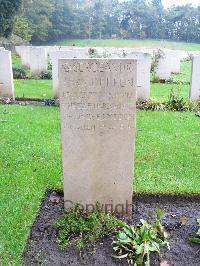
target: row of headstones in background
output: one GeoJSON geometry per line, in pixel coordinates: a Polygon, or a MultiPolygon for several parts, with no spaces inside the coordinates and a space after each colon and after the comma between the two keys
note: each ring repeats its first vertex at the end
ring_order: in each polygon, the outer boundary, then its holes
{"type": "Polygon", "coordinates": [[[0,98],[9,98],[14,99],[14,91],[13,74],[12,65],[11,52],[6,50],[2,47],[0,47],[0,98]]]}
{"type": "MultiPolygon", "coordinates": [[[[68,47],[50,46],[16,46],[15,49],[18,55],[21,57],[22,65],[30,69],[33,76],[37,76],[43,72],[47,71],[48,65],[48,56],[49,56],[51,52],[55,51],[64,50],[69,50],[69,48],[68,47]]],[[[82,50],[82,48],[76,48],[76,50],[78,49],[82,50]]]]}
{"type": "Polygon", "coordinates": [[[48,56],[47,51],[45,48],[41,47],[37,47],[21,46],[17,46],[15,47],[16,51],[21,58],[22,64],[25,67],[30,68],[31,72],[33,76],[36,76],[40,74],[44,71],[47,71],[48,63],[48,56]]]}
{"type": "MultiPolygon", "coordinates": [[[[58,58],[87,58],[99,56],[103,58],[104,57],[117,58],[136,58],[138,61],[138,74],[137,76],[138,80],[137,99],[144,100],[148,100],[150,97],[150,73],[151,57],[157,60],[155,70],[155,78],[159,80],[168,80],[172,73],[180,73],[180,64],[181,60],[188,58],[189,56],[198,54],[200,52],[191,52],[189,53],[185,51],[171,50],[165,49],[161,50],[155,49],[146,49],[126,48],[104,47],[106,48],[98,47],[92,49],[88,47],[83,48],[71,46],[64,46],[60,47],[56,46],[44,46],[40,47],[26,46],[20,46],[15,49],[21,57],[23,65],[27,67],[30,67],[33,74],[37,75],[43,71],[46,71],[48,63],[48,55],[50,55],[50,59],[52,63],[53,87],[53,94],[56,99],[58,96],[58,58]],[[89,51],[94,53],[90,55],[89,51]]],[[[194,95],[191,91],[190,96],[194,95]]],[[[190,90],[193,90],[192,86],[190,90]]]]}
{"type": "Polygon", "coordinates": [[[137,64],[136,60],[130,59],[58,59],[59,68],[58,72],[60,92],[59,92],[61,115],[62,153],[64,184],[65,207],[70,208],[79,202],[84,208],[95,209],[97,201],[102,206],[103,210],[119,213],[126,215],[131,215],[132,211],[132,195],[133,191],[132,186],[134,167],[135,121],[136,105],[137,69],[137,64]]]}

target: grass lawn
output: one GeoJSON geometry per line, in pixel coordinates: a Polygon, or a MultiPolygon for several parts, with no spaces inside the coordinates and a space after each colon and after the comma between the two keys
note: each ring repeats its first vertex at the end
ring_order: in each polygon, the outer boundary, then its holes
{"type": "MultiPolygon", "coordinates": [[[[0,178],[1,182],[0,191],[0,213],[1,217],[0,236],[0,265],[19,265],[21,257],[29,232],[30,228],[38,210],[42,198],[47,188],[62,188],[59,112],[59,108],[53,107],[20,106],[12,105],[6,106],[0,104],[0,129],[1,135],[0,142],[1,146],[0,153],[0,178]]],[[[192,113],[154,112],[138,111],[137,118],[136,156],[135,163],[135,182],[134,189],[138,192],[161,193],[200,193],[199,171],[200,157],[200,120],[192,113]]]]}
{"type": "Polygon", "coordinates": [[[16,80],[14,81],[15,91],[15,97],[35,98],[44,99],[44,98],[49,99],[53,97],[52,80],[41,80],[37,79],[39,80],[16,80]]]}
{"type": "Polygon", "coordinates": [[[192,68],[192,61],[183,61],[181,64],[181,70],[180,74],[174,74],[172,75],[172,79],[173,81],[184,82],[190,82],[191,78],[192,68]]]}
{"type": "Polygon", "coordinates": [[[77,46],[92,46],[96,47],[97,46],[101,47],[105,46],[110,47],[134,47],[159,48],[179,49],[181,50],[200,50],[200,44],[194,43],[177,42],[158,40],[149,39],[141,40],[133,40],[113,39],[97,40],[81,39],[83,40],[77,39],[70,39],[66,40],[58,41],[54,43],[53,44],[53,45],[57,45],[70,46],[74,44],[77,46]]]}
{"type": "MultiPolygon", "coordinates": [[[[180,97],[183,97],[186,101],[189,97],[189,89],[190,85],[186,84],[182,85],[181,82],[185,83],[190,82],[191,70],[191,65],[192,67],[191,61],[186,61],[181,63],[181,73],[179,74],[173,74],[172,76],[172,80],[178,82],[180,82],[180,84],[175,84],[171,83],[167,84],[161,84],[157,83],[151,84],[151,98],[157,100],[162,101],[166,101],[169,97],[171,90],[173,90],[177,92],[179,92],[180,97]]],[[[38,80],[16,80],[14,81],[15,89],[15,96],[18,97],[23,98],[21,97],[30,98],[49,99],[53,97],[52,90],[52,81],[50,80],[42,80],[36,79],[38,80]]]]}
{"type": "Polygon", "coordinates": [[[156,101],[164,102],[168,100],[171,91],[175,92],[179,97],[184,98],[184,100],[188,100],[189,98],[189,89],[190,85],[169,84],[168,83],[164,84],[158,83],[155,83],[151,84],[151,99],[158,100],[156,101]]]}
{"type": "Polygon", "coordinates": [[[0,214],[1,218],[0,235],[0,265],[19,265],[20,259],[20,255],[23,250],[26,240],[28,231],[33,221],[46,188],[51,187],[58,188],[62,188],[61,177],[61,159],[60,142],[59,119],[59,113],[58,108],[52,108],[9,106],[4,106],[0,105],[0,143],[1,147],[0,152],[0,178],[1,182],[0,191],[0,214]]]}
{"type": "Polygon", "coordinates": [[[21,67],[22,65],[21,58],[14,52],[12,52],[12,65],[15,67],[21,67]]]}
{"type": "Polygon", "coordinates": [[[137,192],[160,193],[200,193],[200,174],[199,170],[200,160],[200,118],[191,113],[167,112],[155,112],[139,111],[137,118],[136,158],[135,173],[135,189],[137,192]]]}
{"type": "Polygon", "coordinates": [[[190,86],[189,81],[190,83],[191,74],[192,62],[190,61],[185,61],[181,63],[181,70],[180,74],[172,74],[172,78],[171,76],[172,81],[177,83],[178,84],[168,83],[164,84],[156,83],[152,83],[151,86],[151,98],[162,102],[168,100],[169,98],[170,93],[172,90],[181,97],[185,99],[183,100],[188,100],[189,98],[189,94],[190,86]]]}
{"type": "MultiPolygon", "coordinates": [[[[53,97],[52,92],[52,81],[50,80],[16,80],[14,81],[15,87],[15,96],[18,97],[45,99],[50,99],[53,97]]],[[[151,85],[151,98],[157,100],[162,101],[166,101],[169,97],[171,90],[178,92],[180,96],[187,100],[189,96],[189,85],[173,84],[166,84],[154,83],[152,84],[151,85]]]]}

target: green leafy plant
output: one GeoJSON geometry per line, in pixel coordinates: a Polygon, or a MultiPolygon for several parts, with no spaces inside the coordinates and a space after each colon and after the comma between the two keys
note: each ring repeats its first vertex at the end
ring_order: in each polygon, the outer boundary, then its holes
{"type": "Polygon", "coordinates": [[[160,49],[155,53],[154,54],[152,58],[151,71],[152,75],[153,73],[153,78],[152,82],[155,83],[159,82],[159,78],[158,80],[155,76],[156,67],[157,69],[160,59],[164,58],[164,56],[165,56],[163,51],[160,49]]]}
{"type": "Polygon", "coordinates": [[[200,245],[200,218],[197,219],[198,226],[198,230],[196,234],[196,237],[190,238],[190,240],[192,243],[200,245]]]}
{"type": "Polygon", "coordinates": [[[41,74],[39,76],[40,79],[47,80],[51,80],[52,78],[52,72],[48,70],[46,71],[41,72],[41,74]]]}
{"type": "Polygon", "coordinates": [[[185,111],[187,110],[186,105],[186,103],[182,97],[181,98],[179,92],[175,92],[174,90],[171,90],[169,97],[169,99],[166,104],[168,108],[169,109],[173,111],[185,111]]]}
{"type": "Polygon", "coordinates": [[[155,100],[151,100],[147,101],[138,101],[137,104],[137,109],[146,110],[157,111],[162,110],[162,111],[166,110],[166,106],[165,104],[155,100]]]}
{"type": "Polygon", "coordinates": [[[64,215],[56,224],[59,231],[58,239],[59,243],[63,246],[68,246],[72,241],[78,249],[86,248],[94,244],[95,242],[103,237],[108,236],[114,232],[123,225],[123,222],[110,214],[106,214],[106,213],[102,211],[98,205],[97,206],[96,210],[85,212],[78,204],[75,208],[67,210],[64,215]]]}
{"type": "Polygon", "coordinates": [[[192,111],[196,112],[196,116],[200,116],[200,114],[199,103],[194,102],[190,101],[185,101],[182,106],[179,101],[179,105],[177,106],[178,102],[175,100],[170,100],[166,102],[160,102],[153,99],[152,99],[148,101],[138,101],[137,104],[137,109],[143,110],[160,111],[181,111],[179,112],[188,111],[192,111]],[[178,107],[179,106],[179,109],[178,107]]]}
{"type": "Polygon", "coordinates": [[[13,78],[16,79],[26,79],[28,78],[26,69],[22,67],[18,67],[14,66],[13,69],[13,78]]]}
{"type": "Polygon", "coordinates": [[[160,246],[166,246],[169,248],[168,240],[167,242],[168,235],[164,228],[161,224],[161,218],[163,214],[162,209],[157,209],[156,212],[157,215],[155,223],[149,223],[146,221],[141,219],[139,224],[133,225],[128,225],[126,224],[118,234],[116,238],[113,243],[113,248],[116,254],[112,256],[119,259],[127,259],[128,263],[135,266],[141,265],[150,266],[150,254],[153,252],[160,254],[160,246]]]}

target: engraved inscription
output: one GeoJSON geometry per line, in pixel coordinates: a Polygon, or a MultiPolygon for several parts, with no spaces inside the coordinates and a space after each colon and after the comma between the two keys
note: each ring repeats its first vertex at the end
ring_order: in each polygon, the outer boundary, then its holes
{"type": "Polygon", "coordinates": [[[132,130],[135,117],[133,112],[134,108],[134,104],[135,92],[134,87],[136,83],[133,76],[129,75],[128,78],[122,74],[133,72],[134,66],[133,62],[108,62],[104,61],[96,62],[95,61],[87,62],[70,61],[62,64],[61,69],[63,72],[63,87],[60,99],[64,107],[65,112],[64,116],[66,122],[65,126],[67,130],[78,131],[93,132],[102,136],[104,133],[115,130],[132,130]],[[117,72],[117,74],[112,74],[117,72]]]}

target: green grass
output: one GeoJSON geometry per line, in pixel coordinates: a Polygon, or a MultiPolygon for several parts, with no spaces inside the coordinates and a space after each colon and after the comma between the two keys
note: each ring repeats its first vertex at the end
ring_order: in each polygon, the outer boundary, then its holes
{"type": "Polygon", "coordinates": [[[157,47],[162,48],[176,49],[185,50],[200,50],[200,44],[194,43],[177,42],[148,39],[144,40],[133,40],[113,39],[97,40],[81,39],[83,40],[77,39],[67,39],[69,40],[64,40],[55,42],[54,44],[58,45],[62,45],[66,46],[75,44],[77,46],[92,46],[96,47],[97,46],[104,47],[102,46],[113,47],[138,47],[157,48],[157,47]]]}
{"type": "MultiPolygon", "coordinates": [[[[151,98],[154,99],[161,101],[166,101],[169,97],[171,90],[174,90],[179,92],[181,97],[183,97],[186,101],[189,97],[189,89],[190,85],[186,84],[182,85],[181,82],[189,83],[190,82],[191,70],[191,61],[186,61],[181,63],[181,73],[177,75],[172,74],[172,80],[181,83],[177,84],[161,84],[157,83],[151,84],[151,98]]],[[[50,80],[41,80],[37,79],[39,80],[15,80],[15,95],[16,97],[35,98],[44,99],[42,98],[47,98],[49,99],[53,97],[52,90],[52,81],[50,80]]]]}
{"type": "Polygon", "coordinates": [[[173,90],[175,92],[182,98],[185,100],[189,100],[190,80],[191,74],[192,62],[190,61],[185,61],[181,63],[181,70],[180,74],[172,74],[171,78],[172,82],[176,82],[176,84],[170,83],[163,84],[159,83],[152,83],[151,86],[151,98],[159,101],[163,102],[169,99],[170,92],[173,90]]]}
{"type": "MultiPolygon", "coordinates": [[[[47,188],[62,189],[60,134],[59,109],[55,107],[40,107],[32,106],[0,105],[0,130],[1,134],[0,141],[0,178],[1,182],[0,191],[0,214],[1,218],[0,235],[0,265],[20,265],[21,257],[30,229],[39,207],[42,198],[47,188]]],[[[200,120],[192,113],[154,112],[138,111],[137,116],[137,129],[136,148],[135,171],[135,191],[139,192],[160,193],[200,193],[199,171],[200,155],[200,120]]]]}
{"type": "Polygon", "coordinates": [[[135,173],[135,189],[137,192],[158,193],[200,193],[200,176],[199,172],[200,156],[200,119],[192,113],[166,112],[154,112],[138,111],[137,122],[136,154],[135,173]]]}
{"type": "Polygon", "coordinates": [[[169,98],[170,92],[173,91],[181,98],[184,98],[184,100],[188,100],[189,96],[189,85],[170,84],[167,83],[165,84],[158,83],[155,83],[151,84],[151,99],[163,102],[167,101],[169,98]]]}
{"type": "Polygon", "coordinates": [[[21,67],[22,66],[21,59],[16,53],[12,52],[12,63],[14,67],[21,67]]]}
{"type": "Polygon", "coordinates": [[[42,198],[47,187],[62,188],[61,177],[61,154],[60,147],[59,114],[58,108],[46,108],[27,106],[5,106],[0,105],[0,130],[1,134],[0,143],[0,178],[1,182],[0,191],[0,215],[1,219],[0,234],[0,266],[2,260],[4,265],[20,265],[20,257],[24,247],[29,231],[31,225],[35,217],[42,198]]]}
{"type": "Polygon", "coordinates": [[[39,80],[16,80],[14,81],[15,91],[15,97],[35,98],[44,99],[44,98],[49,99],[53,97],[52,80],[41,80],[37,79],[39,80]]]}
{"type": "Polygon", "coordinates": [[[172,75],[172,79],[173,81],[184,82],[182,83],[186,82],[190,82],[192,70],[192,61],[183,61],[181,64],[181,70],[180,74],[174,74],[172,75]]]}

